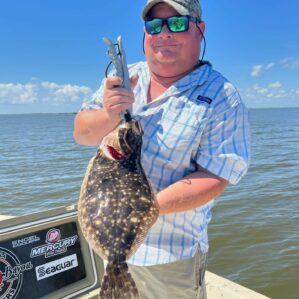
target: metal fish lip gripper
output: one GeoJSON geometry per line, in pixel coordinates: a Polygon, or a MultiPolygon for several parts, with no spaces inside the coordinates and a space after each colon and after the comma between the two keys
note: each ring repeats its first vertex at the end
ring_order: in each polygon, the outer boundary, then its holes
{"type": "MultiPolygon", "coordinates": [[[[129,75],[125,53],[121,36],[119,36],[116,41],[116,43],[114,43],[108,38],[104,37],[103,40],[107,45],[108,47],[108,56],[111,60],[111,61],[107,68],[108,69],[111,63],[114,65],[116,71],[115,75],[122,78],[123,80],[121,87],[125,88],[130,91],[131,87],[129,75]]],[[[124,121],[130,121],[132,118],[132,110],[131,108],[121,113],[121,116],[124,121]]],[[[107,70],[106,72],[106,78],[107,76],[107,70]]]]}

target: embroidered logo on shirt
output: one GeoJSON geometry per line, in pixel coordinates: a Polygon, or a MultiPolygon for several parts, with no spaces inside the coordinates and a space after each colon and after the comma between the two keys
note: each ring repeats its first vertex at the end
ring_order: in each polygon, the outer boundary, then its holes
{"type": "Polygon", "coordinates": [[[205,102],[209,104],[211,104],[212,100],[210,98],[199,95],[197,98],[198,101],[205,102]]]}

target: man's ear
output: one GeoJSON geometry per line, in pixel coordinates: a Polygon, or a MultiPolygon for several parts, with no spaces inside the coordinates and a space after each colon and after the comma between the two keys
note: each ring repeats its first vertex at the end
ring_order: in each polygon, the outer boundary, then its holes
{"type": "MultiPolygon", "coordinates": [[[[206,26],[205,22],[202,21],[198,23],[198,26],[200,30],[202,35],[204,35],[206,26]]],[[[201,35],[201,39],[202,41],[202,37],[201,35]]]]}

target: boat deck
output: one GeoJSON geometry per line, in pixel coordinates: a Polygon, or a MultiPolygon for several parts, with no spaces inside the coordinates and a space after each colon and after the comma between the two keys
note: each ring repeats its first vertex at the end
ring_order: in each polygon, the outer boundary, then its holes
{"type": "MultiPolygon", "coordinates": [[[[206,273],[206,277],[207,295],[208,299],[269,299],[269,298],[252,290],[238,284],[208,271],[206,273]]],[[[98,299],[99,289],[95,289],[90,292],[79,297],[81,299],[98,299]]],[[[6,219],[12,218],[14,216],[8,216],[0,215],[0,221],[6,219]]]]}
{"type": "MultiPolygon", "coordinates": [[[[271,299],[270,298],[256,292],[224,278],[217,275],[208,271],[206,273],[207,299],[211,299],[271,299]]],[[[93,290],[93,291],[79,298],[81,299],[97,299],[98,297],[99,290],[93,290]]]]}

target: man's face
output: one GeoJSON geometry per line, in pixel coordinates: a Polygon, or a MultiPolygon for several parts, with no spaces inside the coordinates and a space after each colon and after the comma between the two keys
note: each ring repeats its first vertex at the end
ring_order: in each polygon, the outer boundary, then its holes
{"type": "MultiPolygon", "coordinates": [[[[159,34],[151,35],[145,31],[145,54],[151,71],[157,75],[165,77],[171,77],[183,75],[191,70],[198,62],[200,47],[201,36],[200,32],[196,26],[196,24],[190,21],[189,26],[189,31],[177,33],[170,32],[166,25],[163,26],[162,30],[159,34]]],[[[173,16],[180,15],[172,7],[164,3],[159,3],[152,8],[147,17],[154,18],[167,18],[173,16]]],[[[199,25],[203,33],[206,25],[203,23],[197,24],[199,25]]]]}

